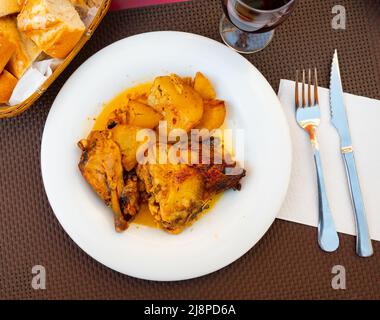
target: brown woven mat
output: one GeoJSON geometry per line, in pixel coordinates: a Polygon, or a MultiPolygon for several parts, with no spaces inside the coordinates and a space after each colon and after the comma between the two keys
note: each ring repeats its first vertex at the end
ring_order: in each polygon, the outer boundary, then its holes
{"type": "MultiPolygon", "coordinates": [[[[220,40],[218,34],[218,24],[221,13],[219,0],[204,0],[186,3],[145,8],[109,14],[89,42],[67,70],[32,108],[18,118],[0,121],[0,205],[0,298],[45,298],[170,299],[263,299],[322,298],[367,299],[380,298],[380,243],[374,243],[376,255],[369,259],[360,259],[355,254],[355,237],[341,235],[341,247],[337,253],[325,254],[319,250],[316,240],[316,229],[278,220],[261,241],[244,257],[222,270],[201,278],[184,282],[168,283],[150,282],[131,278],[110,270],[96,262],[77,247],[61,228],[50,207],[45,194],[40,173],[40,144],[44,123],[52,103],[63,83],[78,66],[96,51],[117,40],[133,34],[156,30],[179,30],[196,33],[220,40]],[[47,273],[47,289],[36,291],[31,288],[31,267],[38,264],[45,266],[47,273]],[[331,289],[332,266],[342,264],[347,271],[347,289],[338,291],[331,289]]],[[[293,78],[295,68],[315,66],[320,70],[320,85],[328,86],[329,67],[334,47],[338,47],[345,90],[352,93],[380,99],[380,23],[380,1],[339,0],[347,12],[347,29],[343,31],[331,29],[332,9],[336,1],[303,0],[299,3],[294,15],[277,30],[274,40],[267,49],[248,58],[262,71],[277,91],[280,78],[293,78]]]]}

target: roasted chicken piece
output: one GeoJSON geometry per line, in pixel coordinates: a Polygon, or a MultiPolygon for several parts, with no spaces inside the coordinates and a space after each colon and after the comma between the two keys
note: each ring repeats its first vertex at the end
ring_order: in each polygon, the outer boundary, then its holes
{"type": "Polygon", "coordinates": [[[205,208],[214,195],[228,189],[240,190],[240,181],[245,175],[245,170],[242,169],[237,175],[226,175],[226,168],[236,167],[236,163],[228,165],[224,160],[221,164],[199,164],[195,165],[179,164],[152,164],[138,165],[137,170],[137,174],[144,184],[149,197],[149,209],[161,228],[171,233],[179,233],[187,226],[191,224],[196,218],[205,208]]]}
{"type": "Polygon", "coordinates": [[[209,154],[203,154],[202,144],[200,143],[196,146],[190,146],[190,149],[199,156],[199,163],[190,165],[194,168],[202,175],[205,185],[205,189],[210,195],[219,193],[229,189],[240,190],[241,188],[240,180],[246,175],[246,170],[245,170],[237,165],[236,161],[234,161],[230,153],[224,150],[224,146],[220,140],[211,137],[202,142],[209,147],[209,154]]]}
{"type": "Polygon", "coordinates": [[[241,188],[240,180],[246,175],[246,171],[242,169],[243,170],[237,170],[238,174],[227,174],[226,171],[227,168],[235,168],[236,165],[228,165],[225,163],[221,164],[198,164],[193,166],[202,176],[204,180],[205,185],[205,189],[209,195],[215,194],[231,189],[236,190],[240,190],[241,188]]]}
{"type": "Polygon", "coordinates": [[[174,129],[182,129],[188,132],[200,122],[203,114],[203,100],[199,93],[195,91],[192,87],[176,75],[172,75],[168,76],[157,77],[154,82],[148,100],[148,104],[158,112],[162,114],[167,123],[168,130],[169,132],[174,129]]]}
{"type": "Polygon", "coordinates": [[[140,208],[140,204],[141,198],[140,194],[141,190],[140,183],[136,174],[135,170],[129,172],[125,172],[124,177],[124,181],[125,185],[120,196],[120,202],[119,200],[121,210],[125,219],[128,221],[132,220],[138,213],[140,208]]]}
{"type": "Polygon", "coordinates": [[[124,183],[122,162],[122,158],[119,146],[111,139],[111,135],[109,131],[92,131],[88,138],[81,140],[78,144],[82,151],[82,155],[79,164],[79,168],[83,176],[96,192],[104,201],[107,205],[111,207],[114,213],[115,227],[118,232],[125,230],[128,226],[128,222],[138,211],[134,197],[138,197],[138,190],[133,177],[128,177],[126,184],[124,183]]]}
{"type": "Polygon", "coordinates": [[[151,213],[159,224],[161,228],[171,233],[178,233],[198,215],[202,210],[204,203],[203,194],[204,196],[204,181],[201,174],[195,169],[183,164],[173,165],[175,164],[146,164],[144,165],[138,165],[137,171],[138,177],[142,180],[145,185],[145,189],[149,196],[149,208],[151,213]]]}

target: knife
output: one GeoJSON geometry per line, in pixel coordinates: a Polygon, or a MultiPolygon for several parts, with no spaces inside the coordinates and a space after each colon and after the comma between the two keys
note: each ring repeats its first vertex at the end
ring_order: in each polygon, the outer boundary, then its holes
{"type": "Polygon", "coordinates": [[[335,50],[332,62],[330,84],[330,95],[331,121],[340,136],[341,151],[345,165],[355,217],[356,228],[357,232],[356,247],[357,254],[362,257],[368,257],[374,254],[368,228],[363,201],[360,188],[359,180],[357,172],[347,117],[344,102],[343,91],[340,74],[337,50],[335,50]]]}

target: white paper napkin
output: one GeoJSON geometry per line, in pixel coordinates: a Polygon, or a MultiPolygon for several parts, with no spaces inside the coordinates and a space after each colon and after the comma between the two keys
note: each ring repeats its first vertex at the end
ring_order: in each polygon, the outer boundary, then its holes
{"type": "MultiPolygon", "coordinates": [[[[345,101],[357,166],[371,238],[380,242],[380,101],[345,93],[345,101]]],[[[312,150],[307,135],[297,124],[295,119],[294,96],[294,81],[281,80],[278,96],[283,106],[289,124],[293,147],[293,161],[291,181],[286,199],[280,212],[278,218],[316,227],[318,222],[318,205],[316,176],[312,150]]],[[[344,165],[340,151],[340,142],[337,132],[330,122],[329,89],[319,88],[320,107],[322,116],[318,134],[325,181],[330,207],[333,215],[337,231],[356,236],[354,217],[344,165]]]]}
{"type": "Polygon", "coordinates": [[[42,61],[34,62],[31,67],[27,70],[19,81],[14,89],[11,97],[9,101],[9,105],[16,105],[22,102],[31,96],[51,75],[55,69],[63,60],[57,59],[48,59],[42,61]]]}

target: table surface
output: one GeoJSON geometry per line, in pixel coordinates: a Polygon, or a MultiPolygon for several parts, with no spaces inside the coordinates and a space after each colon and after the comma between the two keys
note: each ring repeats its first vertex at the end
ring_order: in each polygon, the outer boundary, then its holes
{"type": "MultiPolygon", "coordinates": [[[[63,84],[76,68],[95,52],[115,41],[131,35],[154,30],[178,30],[196,33],[219,40],[218,25],[222,10],[218,0],[201,0],[189,2],[113,12],[108,14],[90,41],[67,69],[35,105],[19,117],[0,121],[0,143],[1,147],[0,166],[0,298],[51,299],[320,299],[380,299],[380,247],[379,243],[374,243],[375,256],[369,259],[358,258],[355,254],[355,238],[340,234],[341,246],[336,253],[326,254],[319,250],[316,240],[316,229],[292,223],[277,220],[259,243],[238,261],[219,271],[207,276],[182,282],[164,283],[139,280],[120,274],[105,267],[86,255],[65,233],[52,212],[44,191],[40,170],[40,145],[44,124],[51,105],[63,84]],[[35,265],[44,265],[47,275],[46,290],[33,290],[31,286],[31,268],[35,265]],[[333,265],[344,265],[347,275],[347,290],[333,290],[331,284],[333,265]]],[[[264,51],[247,57],[266,77],[277,92],[280,78],[292,79],[296,68],[318,67],[320,75],[320,85],[328,87],[329,71],[333,49],[338,48],[344,87],[347,92],[380,99],[380,0],[357,1],[342,0],[338,3],[345,6],[347,17],[346,30],[335,30],[331,27],[332,7],[336,4],[336,0],[300,0],[292,17],[277,29],[274,40],[264,51]]]]}

